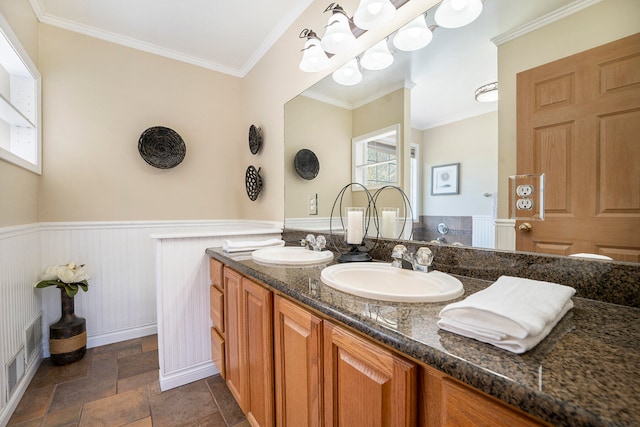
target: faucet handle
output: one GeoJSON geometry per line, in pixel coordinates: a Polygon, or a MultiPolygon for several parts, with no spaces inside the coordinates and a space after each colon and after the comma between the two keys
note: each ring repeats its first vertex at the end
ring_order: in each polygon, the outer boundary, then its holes
{"type": "Polygon", "coordinates": [[[425,247],[420,247],[417,251],[415,255],[415,260],[418,265],[424,267],[430,267],[433,261],[434,256],[432,252],[429,248],[425,247]]]}
{"type": "Polygon", "coordinates": [[[308,234],[305,239],[306,242],[311,245],[314,245],[316,241],[316,239],[313,234],[308,234]]]}
{"type": "Polygon", "coordinates": [[[316,237],[315,242],[316,243],[314,249],[318,251],[320,251],[324,248],[326,247],[326,239],[324,236],[320,235],[316,237]]]}
{"type": "Polygon", "coordinates": [[[395,245],[392,251],[392,258],[398,259],[402,259],[404,255],[408,253],[406,246],[405,246],[401,244],[397,244],[399,245],[395,245]]]}

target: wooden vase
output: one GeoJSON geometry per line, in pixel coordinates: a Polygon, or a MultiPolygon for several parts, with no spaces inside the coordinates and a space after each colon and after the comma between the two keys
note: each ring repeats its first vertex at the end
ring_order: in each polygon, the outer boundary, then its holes
{"type": "Polygon", "coordinates": [[[86,344],[87,340],[86,331],[86,320],[75,315],[74,310],[74,297],[69,297],[64,288],[60,288],[61,294],[61,302],[62,314],[60,319],[49,327],[50,334],[49,343],[49,349],[52,362],[58,365],[63,365],[75,362],[82,359],[86,351],[86,344]]]}

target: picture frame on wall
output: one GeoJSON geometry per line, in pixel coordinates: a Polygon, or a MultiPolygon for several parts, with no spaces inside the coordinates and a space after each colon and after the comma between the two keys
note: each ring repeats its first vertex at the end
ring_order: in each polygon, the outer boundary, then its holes
{"type": "Polygon", "coordinates": [[[452,195],[459,194],[459,173],[460,163],[453,163],[444,165],[432,166],[432,170],[431,195],[452,195]]]}

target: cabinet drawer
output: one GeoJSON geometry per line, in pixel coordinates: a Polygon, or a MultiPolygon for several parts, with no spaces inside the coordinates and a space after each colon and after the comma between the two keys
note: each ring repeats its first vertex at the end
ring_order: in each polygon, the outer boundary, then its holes
{"type": "Polygon", "coordinates": [[[224,290],[223,271],[223,265],[220,261],[210,258],[210,275],[211,283],[221,290],[224,290]]]}
{"type": "Polygon", "coordinates": [[[223,293],[215,286],[211,285],[210,288],[210,316],[214,327],[218,329],[219,332],[224,333],[224,324],[223,319],[224,314],[223,310],[224,305],[223,301],[224,297],[223,293]]]}
{"type": "Polygon", "coordinates": [[[224,338],[220,335],[216,329],[212,327],[211,330],[211,350],[212,360],[218,369],[222,378],[226,378],[225,366],[224,347],[224,338]]]}

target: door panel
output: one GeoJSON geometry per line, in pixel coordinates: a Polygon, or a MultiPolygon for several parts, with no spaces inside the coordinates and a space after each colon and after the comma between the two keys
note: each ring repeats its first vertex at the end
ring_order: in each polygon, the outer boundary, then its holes
{"type": "MultiPolygon", "coordinates": [[[[517,74],[517,174],[545,174],[545,221],[531,221],[531,231],[517,231],[516,249],[521,250],[566,255],[579,252],[597,253],[626,261],[639,261],[640,245],[640,33],[632,36],[517,74]]],[[[516,221],[516,230],[522,221],[516,221]]]]}

